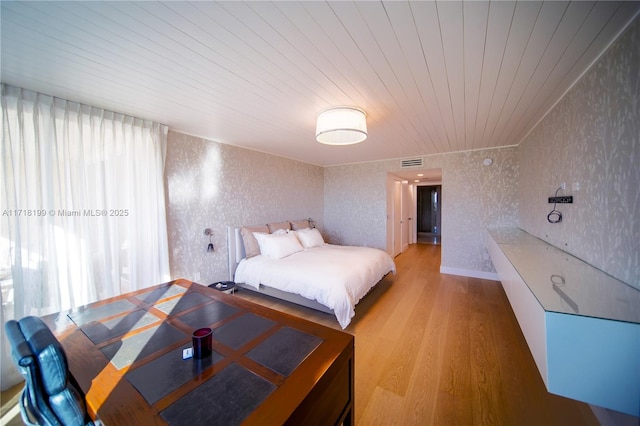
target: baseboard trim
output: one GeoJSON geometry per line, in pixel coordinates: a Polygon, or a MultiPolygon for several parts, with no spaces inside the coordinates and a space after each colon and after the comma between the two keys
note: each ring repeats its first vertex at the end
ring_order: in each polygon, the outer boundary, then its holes
{"type": "Polygon", "coordinates": [[[453,268],[440,265],[440,273],[445,274],[461,276],[475,278],[483,279],[495,281],[500,281],[497,273],[493,272],[479,271],[460,268],[453,268]]]}

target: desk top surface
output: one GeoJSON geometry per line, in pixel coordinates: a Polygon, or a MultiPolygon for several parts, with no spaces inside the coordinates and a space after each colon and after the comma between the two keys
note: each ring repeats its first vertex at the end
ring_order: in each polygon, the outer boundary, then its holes
{"type": "Polygon", "coordinates": [[[573,256],[517,228],[489,230],[489,233],[542,306],[547,311],[634,323],[640,323],[640,291],[573,256]]]}
{"type": "Polygon", "coordinates": [[[291,414],[335,360],[342,356],[353,356],[353,336],[346,333],[291,316],[185,280],[177,280],[91,304],[74,310],[52,315],[44,318],[64,346],[72,373],[85,393],[90,412],[97,415],[106,425],[132,421],[136,424],[163,424],[178,425],[259,423],[264,422],[283,423],[291,414]],[[204,359],[182,359],[182,350],[191,346],[191,332],[200,327],[211,327],[213,331],[213,353],[204,359]]]}

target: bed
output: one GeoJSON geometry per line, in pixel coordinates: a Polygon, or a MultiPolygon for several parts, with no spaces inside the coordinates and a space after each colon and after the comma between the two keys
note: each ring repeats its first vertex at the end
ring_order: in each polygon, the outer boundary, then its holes
{"type": "Polygon", "coordinates": [[[355,313],[355,306],[387,273],[396,273],[394,260],[384,251],[373,248],[325,244],[316,228],[302,228],[302,224],[291,221],[289,230],[284,229],[290,222],[282,222],[274,226],[228,227],[228,240],[230,280],[235,281],[237,286],[335,315],[341,327],[346,329],[355,313]],[[289,244],[291,246],[274,254],[268,243],[257,243],[247,240],[253,236],[272,241],[276,241],[279,249],[289,244]],[[297,247],[292,239],[296,239],[302,248],[297,247]],[[256,245],[263,249],[256,254],[256,245]]]}

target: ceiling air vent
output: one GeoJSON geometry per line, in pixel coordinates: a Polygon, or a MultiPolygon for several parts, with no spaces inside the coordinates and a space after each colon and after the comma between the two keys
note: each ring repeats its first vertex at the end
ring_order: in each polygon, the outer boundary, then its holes
{"type": "Polygon", "coordinates": [[[423,165],[423,159],[421,158],[417,158],[413,159],[406,159],[401,161],[401,167],[403,168],[416,167],[422,167],[423,165]]]}

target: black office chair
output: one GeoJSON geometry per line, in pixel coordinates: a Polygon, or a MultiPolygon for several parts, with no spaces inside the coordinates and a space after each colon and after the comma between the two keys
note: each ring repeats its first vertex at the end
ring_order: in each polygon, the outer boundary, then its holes
{"type": "Polygon", "coordinates": [[[25,386],[20,399],[20,406],[23,421],[28,425],[48,425],[57,426],[94,425],[87,413],[84,398],[73,378],[70,374],[65,353],[61,345],[44,322],[38,317],[29,316],[18,321],[10,320],[5,325],[6,334],[12,349],[12,358],[25,379],[25,386]]]}

